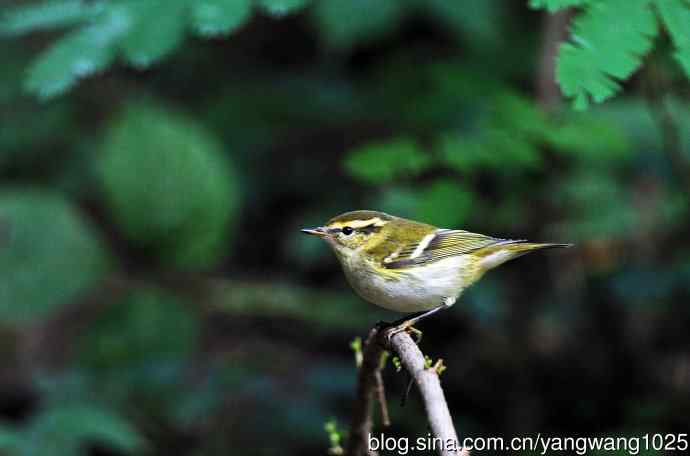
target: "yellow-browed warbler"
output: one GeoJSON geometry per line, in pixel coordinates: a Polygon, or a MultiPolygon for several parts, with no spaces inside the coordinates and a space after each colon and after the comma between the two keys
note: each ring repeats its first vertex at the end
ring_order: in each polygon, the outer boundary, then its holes
{"type": "Polygon", "coordinates": [[[394,332],[405,329],[422,319],[438,311],[453,305],[465,289],[480,279],[485,272],[526,253],[547,248],[568,247],[572,244],[536,243],[519,240],[503,239],[461,230],[438,228],[431,225],[402,218],[375,211],[361,210],[342,214],[333,218],[325,226],[301,230],[306,233],[319,236],[329,243],[341,264],[349,283],[360,296],[369,302],[390,310],[416,313],[400,321],[394,332]]]}

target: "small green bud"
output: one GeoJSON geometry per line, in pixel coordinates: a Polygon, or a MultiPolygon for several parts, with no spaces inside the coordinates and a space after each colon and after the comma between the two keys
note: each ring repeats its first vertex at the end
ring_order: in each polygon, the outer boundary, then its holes
{"type": "Polygon", "coordinates": [[[351,349],[353,350],[355,357],[356,366],[359,368],[362,364],[363,361],[362,342],[360,337],[356,337],[350,344],[351,349]]]}
{"type": "Polygon", "coordinates": [[[392,359],[392,362],[395,368],[396,372],[400,372],[402,368],[402,365],[400,360],[398,356],[394,356],[392,359]]]}
{"type": "Polygon", "coordinates": [[[324,425],[324,429],[328,435],[329,439],[330,445],[328,452],[331,455],[337,456],[338,455],[342,455],[344,451],[341,445],[342,438],[342,434],[337,428],[337,423],[334,418],[330,418],[324,425]]]}

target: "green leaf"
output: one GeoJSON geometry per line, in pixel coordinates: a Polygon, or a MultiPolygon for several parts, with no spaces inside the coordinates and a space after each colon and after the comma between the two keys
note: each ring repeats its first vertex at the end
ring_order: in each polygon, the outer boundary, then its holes
{"type": "Polygon", "coordinates": [[[560,124],[549,130],[545,141],[559,152],[570,153],[574,159],[593,165],[626,162],[632,157],[634,151],[625,133],[615,122],[600,115],[578,113],[568,117],[560,124]]]}
{"type": "Polygon", "coordinates": [[[73,300],[103,278],[109,269],[109,261],[96,236],[71,204],[58,194],[28,189],[6,189],[0,193],[0,262],[0,275],[2,282],[0,289],[0,321],[25,322],[48,315],[73,300]]]}
{"type": "Polygon", "coordinates": [[[545,9],[550,12],[554,12],[563,8],[581,6],[591,0],[529,0],[529,7],[535,9],[545,9]]]}
{"type": "Polygon", "coordinates": [[[428,187],[420,192],[419,203],[417,209],[417,219],[440,227],[453,228],[458,227],[466,222],[471,212],[473,202],[475,198],[473,194],[465,187],[456,181],[449,179],[437,179],[428,187]]]}
{"type": "Polygon", "coordinates": [[[49,98],[63,93],[70,89],[80,78],[86,77],[106,68],[115,59],[117,41],[126,33],[131,23],[131,19],[128,9],[120,5],[112,5],[91,24],[73,32],[59,40],[35,60],[29,69],[25,87],[30,92],[36,94],[41,98],[49,98]]]}
{"type": "Polygon", "coordinates": [[[505,174],[513,174],[522,170],[538,168],[542,162],[542,158],[536,145],[520,134],[501,129],[493,128],[480,133],[469,135],[462,135],[454,133],[447,133],[441,136],[438,145],[438,151],[443,160],[451,167],[463,173],[470,173],[482,170],[492,170],[505,174]]]}
{"type": "Polygon", "coordinates": [[[344,164],[348,173],[357,178],[372,184],[380,184],[391,181],[397,178],[417,175],[430,167],[432,163],[430,155],[420,149],[416,143],[409,138],[402,137],[381,143],[371,143],[355,149],[348,154],[344,164]]]}
{"type": "Polygon", "coordinates": [[[574,98],[575,109],[584,109],[588,106],[590,98],[597,102],[602,102],[620,90],[619,81],[627,79],[640,65],[643,57],[651,48],[653,39],[657,33],[656,19],[648,0],[602,0],[592,2],[584,13],[580,14],[573,22],[571,42],[562,44],[557,59],[557,79],[565,96],[574,98]]]}
{"type": "Polygon", "coordinates": [[[456,128],[446,131],[440,135],[436,145],[440,157],[451,167],[463,173],[470,173],[482,170],[492,170],[506,176],[527,169],[538,169],[542,163],[542,158],[538,147],[552,129],[550,122],[541,110],[537,108],[533,102],[520,94],[497,86],[481,97],[480,107],[470,131],[460,131],[456,128]]]}
{"type": "Polygon", "coordinates": [[[149,103],[141,103],[129,106],[113,124],[105,140],[103,153],[99,165],[107,205],[117,223],[128,238],[156,251],[166,263],[171,262],[183,268],[204,268],[213,265],[228,253],[227,245],[230,233],[230,223],[239,206],[238,187],[233,166],[226,158],[223,147],[213,135],[187,117],[176,114],[149,103]]]}
{"type": "Polygon", "coordinates": [[[252,4],[250,0],[198,0],[191,5],[191,22],[193,27],[197,34],[207,37],[221,35],[226,35],[236,30],[244,24],[250,17],[252,4]]]}
{"type": "Polygon", "coordinates": [[[273,16],[280,17],[294,12],[306,6],[307,0],[257,0],[257,1],[261,8],[273,16]]]}
{"type": "Polygon", "coordinates": [[[690,45],[690,30],[688,30],[688,26],[690,19],[690,3],[686,0],[655,0],[655,4],[658,9],[662,19],[675,45],[679,48],[684,48],[690,45]]]}
{"type": "Polygon", "coordinates": [[[677,60],[681,65],[688,77],[690,77],[690,3],[686,0],[655,0],[655,4],[676,48],[674,55],[677,60]]]}
{"type": "Polygon", "coordinates": [[[370,207],[380,208],[382,211],[411,219],[418,217],[418,208],[420,204],[420,193],[416,188],[414,189],[409,186],[394,186],[387,187],[373,198],[370,207]]]}
{"type": "Polygon", "coordinates": [[[403,17],[404,3],[397,0],[351,0],[347,1],[335,0],[321,0],[315,3],[313,10],[313,19],[317,29],[328,46],[338,49],[347,50],[357,44],[371,41],[381,38],[396,29],[399,25],[403,17]]]}
{"type": "Polygon", "coordinates": [[[497,161],[499,159],[494,154],[482,147],[481,143],[475,138],[465,136],[453,133],[447,133],[440,136],[437,147],[439,155],[448,166],[462,172],[472,172],[497,161]]]}
{"type": "Polygon", "coordinates": [[[15,7],[5,12],[0,18],[0,35],[18,36],[38,30],[44,30],[75,25],[92,18],[103,10],[103,4],[99,2],[87,2],[83,0],[52,0],[39,4],[15,7]]]}
{"type": "Polygon", "coordinates": [[[146,68],[167,55],[177,48],[184,36],[186,16],[185,11],[188,3],[184,0],[146,0],[148,1],[129,4],[135,21],[122,41],[121,48],[125,58],[134,66],[140,68],[146,68]]]}
{"type": "Polygon", "coordinates": [[[487,119],[481,119],[484,124],[481,128],[488,129],[504,129],[516,135],[521,135],[527,138],[534,139],[542,138],[551,128],[551,126],[543,111],[535,104],[533,100],[522,95],[509,90],[503,90],[492,95],[489,100],[490,107],[489,111],[486,115],[487,119]]]}

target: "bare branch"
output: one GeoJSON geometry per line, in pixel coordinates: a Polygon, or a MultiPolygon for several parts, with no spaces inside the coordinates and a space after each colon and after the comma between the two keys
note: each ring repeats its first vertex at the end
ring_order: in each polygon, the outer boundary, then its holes
{"type": "Polygon", "coordinates": [[[407,332],[401,332],[394,335],[390,340],[391,349],[397,353],[404,367],[412,376],[421,394],[433,436],[440,439],[443,444],[438,450],[441,456],[456,455],[469,456],[469,451],[461,448],[440,382],[436,367],[425,368],[425,358],[417,345],[407,332]],[[452,451],[455,447],[459,451],[452,451]]]}
{"type": "Polygon", "coordinates": [[[380,408],[381,414],[382,424],[386,427],[390,426],[390,420],[385,392],[385,388],[381,371],[381,368],[375,372],[376,388],[376,392],[377,398],[380,408]]]}
{"type": "Polygon", "coordinates": [[[380,359],[383,352],[390,349],[397,354],[403,366],[413,378],[421,394],[433,437],[443,444],[436,448],[441,456],[468,456],[470,451],[460,448],[459,442],[440,382],[437,370],[440,365],[429,368],[425,367],[425,358],[412,338],[405,332],[397,333],[387,342],[377,326],[370,331],[364,346],[363,362],[359,372],[357,391],[357,401],[352,419],[346,455],[359,456],[376,454],[368,450],[368,439],[372,429],[371,411],[374,394],[377,388],[377,376],[380,376],[382,367],[380,359]]]}
{"type": "Polygon", "coordinates": [[[362,361],[358,373],[357,396],[351,422],[346,454],[352,456],[376,455],[378,453],[368,450],[368,439],[372,429],[371,409],[374,398],[374,393],[377,388],[377,376],[381,375],[381,365],[380,360],[384,350],[383,346],[377,342],[378,327],[373,327],[364,343],[362,361]]]}

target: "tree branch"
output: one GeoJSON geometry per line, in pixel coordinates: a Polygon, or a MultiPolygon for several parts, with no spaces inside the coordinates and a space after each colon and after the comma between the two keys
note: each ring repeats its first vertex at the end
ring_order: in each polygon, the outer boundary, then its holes
{"type": "Polygon", "coordinates": [[[376,376],[380,374],[381,366],[379,361],[384,350],[392,350],[397,354],[403,366],[413,378],[421,394],[431,430],[436,442],[442,442],[436,448],[441,456],[468,456],[470,451],[460,448],[459,442],[436,369],[425,367],[425,359],[417,345],[406,332],[397,333],[389,340],[389,346],[377,327],[370,331],[364,346],[363,360],[359,373],[357,391],[357,401],[352,419],[346,455],[359,456],[374,454],[368,450],[368,439],[372,429],[371,411],[376,385],[376,376]]]}
{"type": "Polygon", "coordinates": [[[561,93],[556,81],[556,59],[560,45],[567,37],[568,33],[568,26],[574,13],[574,8],[567,8],[554,13],[545,13],[543,21],[542,38],[541,48],[535,83],[537,101],[544,109],[549,110],[557,106],[561,99],[561,93]]]}
{"type": "Polygon", "coordinates": [[[372,429],[371,409],[374,398],[374,393],[377,388],[377,376],[380,376],[382,367],[380,361],[385,348],[377,341],[378,331],[378,326],[372,328],[363,345],[363,356],[361,365],[358,372],[357,395],[351,422],[348,442],[345,455],[354,456],[374,455],[378,453],[368,450],[368,439],[372,429]]]}

